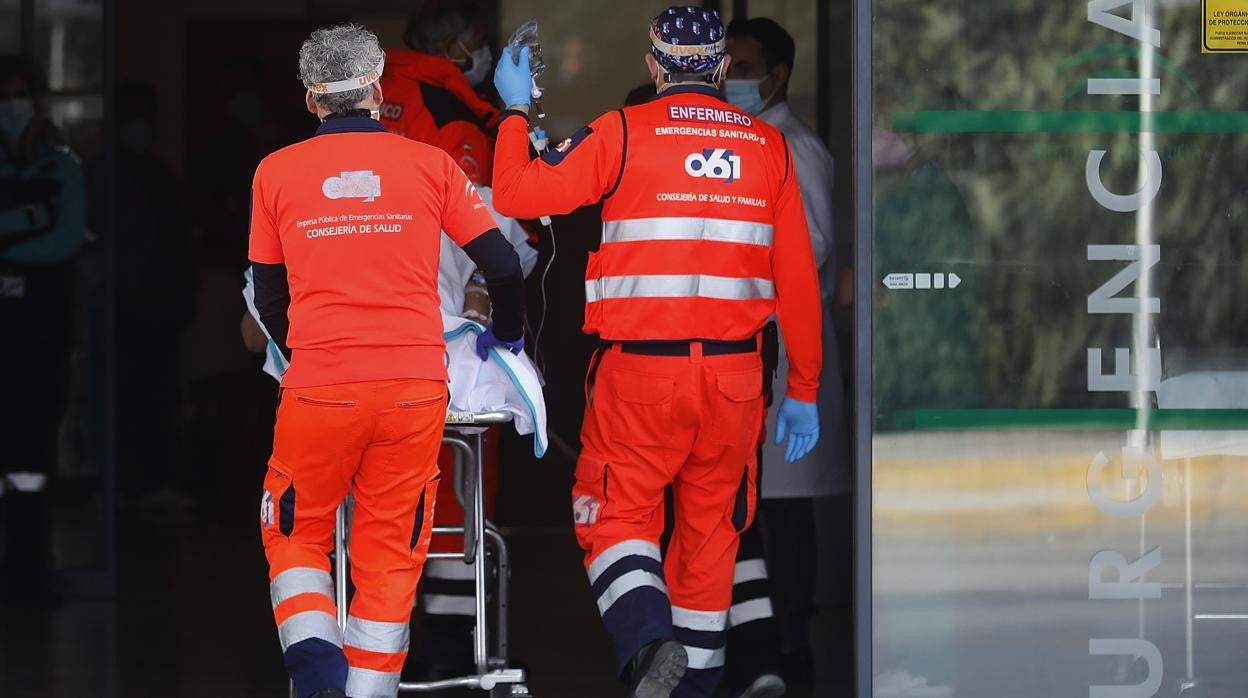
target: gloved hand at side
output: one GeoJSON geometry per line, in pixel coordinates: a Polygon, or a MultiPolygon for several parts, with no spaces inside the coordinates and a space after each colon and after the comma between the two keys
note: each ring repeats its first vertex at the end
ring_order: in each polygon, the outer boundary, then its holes
{"type": "Polygon", "coordinates": [[[788,434],[789,439],[786,449],[786,461],[792,463],[807,455],[814,447],[818,441],[820,430],[817,405],[812,402],[806,402],[786,397],[779,409],[777,420],[775,443],[780,444],[788,434]]]}
{"type": "Polygon", "coordinates": [[[492,325],[481,334],[477,336],[476,353],[482,361],[487,361],[490,347],[502,347],[509,351],[514,355],[518,355],[523,351],[524,345],[524,340],[523,335],[514,341],[505,341],[496,337],[492,325]]]}
{"type": "Polygon", "coordinates": [[[530,106],[533,84],[530,66],[530,47],[522,46],[518,53],[518,61],[513,62],[511,47],[504,48],[494,74],[494,84],[506,108],[513,108],[519,106],[530,106]]]}

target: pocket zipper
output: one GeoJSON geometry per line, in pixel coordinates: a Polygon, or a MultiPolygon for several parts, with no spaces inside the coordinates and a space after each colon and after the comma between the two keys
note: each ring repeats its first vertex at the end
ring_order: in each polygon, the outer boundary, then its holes
{"type": "Polygon", "coordinates": [[[310,405],[316,406],[337,407],[353,407],[356,403],[352,401],[324,400],[316,399],[300,395],[296,396],[297,401],[310,405]]]}
{"type": "Polygon", "coordinates": [[[435,397],[422,400],[412,401],[405,401],[397,403],[397,406],[401,408],[408,408],[428,406],[436,403],[443,398],[439,397],[435,397]]]}

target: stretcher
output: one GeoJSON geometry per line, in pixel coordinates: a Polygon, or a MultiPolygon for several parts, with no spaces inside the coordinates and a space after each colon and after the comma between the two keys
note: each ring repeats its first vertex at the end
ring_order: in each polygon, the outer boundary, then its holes
{"type": "MultiPolygon", "coordinates": [[[[506,412],[451,412],[447,414],[443,443],[455,452],[455,491],[465,513],[464,524],[459,526],[434,526],[433,535],[463,535],[463,552],[428,553],[428,559],[454,559],[473,566],[475,601],[475,627],[473,635],[474,675],[428,682],[400,682],[398,693],[425,693],[460,688],[487,690],[491,698],[530,697],[524,670],[508,666],[508,613],[509,555],[505,541],[496,527],[485,519],[482,481],[484,470],[482,435],[490,425],[508,423],[513,417],[506,412]],[[494,610],[496,632],[492,644],[490,638],[486,580],[488,576],[486,546],[488,541],[498,568],[494,610]]],[[[338,508],[335,530],[333,571],[338,623],[345,630],[349,602],[348,595],[349,546],[351,499],[338,508]]],[[[296,698],[295,687],[291,684],[291,698],[296,698]]]]}

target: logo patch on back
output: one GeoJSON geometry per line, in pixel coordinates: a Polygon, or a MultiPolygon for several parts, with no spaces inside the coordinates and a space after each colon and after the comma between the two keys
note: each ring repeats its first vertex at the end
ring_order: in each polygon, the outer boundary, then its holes
{"type": "Polygon", "coordinates": [[[322,192],[328,199],[335,200],[345,198],[357,198],[362,199],[366,202],[372,202],[381,195],[381,177],[374,174],[372,170],[345,171],[336,177],[330,177],[323,181],[322,192]]]}
{"type": "Polygon", "coordinates": [[[741,157],[734,154],[734,150],[718,148],[716,149],[705,149],[700,152],[688,155],[684,163],[687,174],[693,177],[702,177],[721,180],[729,184],[740,178],[741,174],[741,157]]]}

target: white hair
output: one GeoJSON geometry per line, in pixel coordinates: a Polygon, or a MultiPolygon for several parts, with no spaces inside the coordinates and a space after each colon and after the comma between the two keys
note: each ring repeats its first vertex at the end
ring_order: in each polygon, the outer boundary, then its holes
{"type": "MultiPolygon", "coordinates": [[[[364,75],[376,67],[383,55],[377,36],[363,27],[351,23],[314,31],[300,48],[299,65],[300,78],[305,86],[354,78],[364,75]]],[[[321,94],[313,93],[313,99],[317,104],[333,113],[348,112],[367,99],[371,91],[370,86],[339,93],[321,94]]]]}

